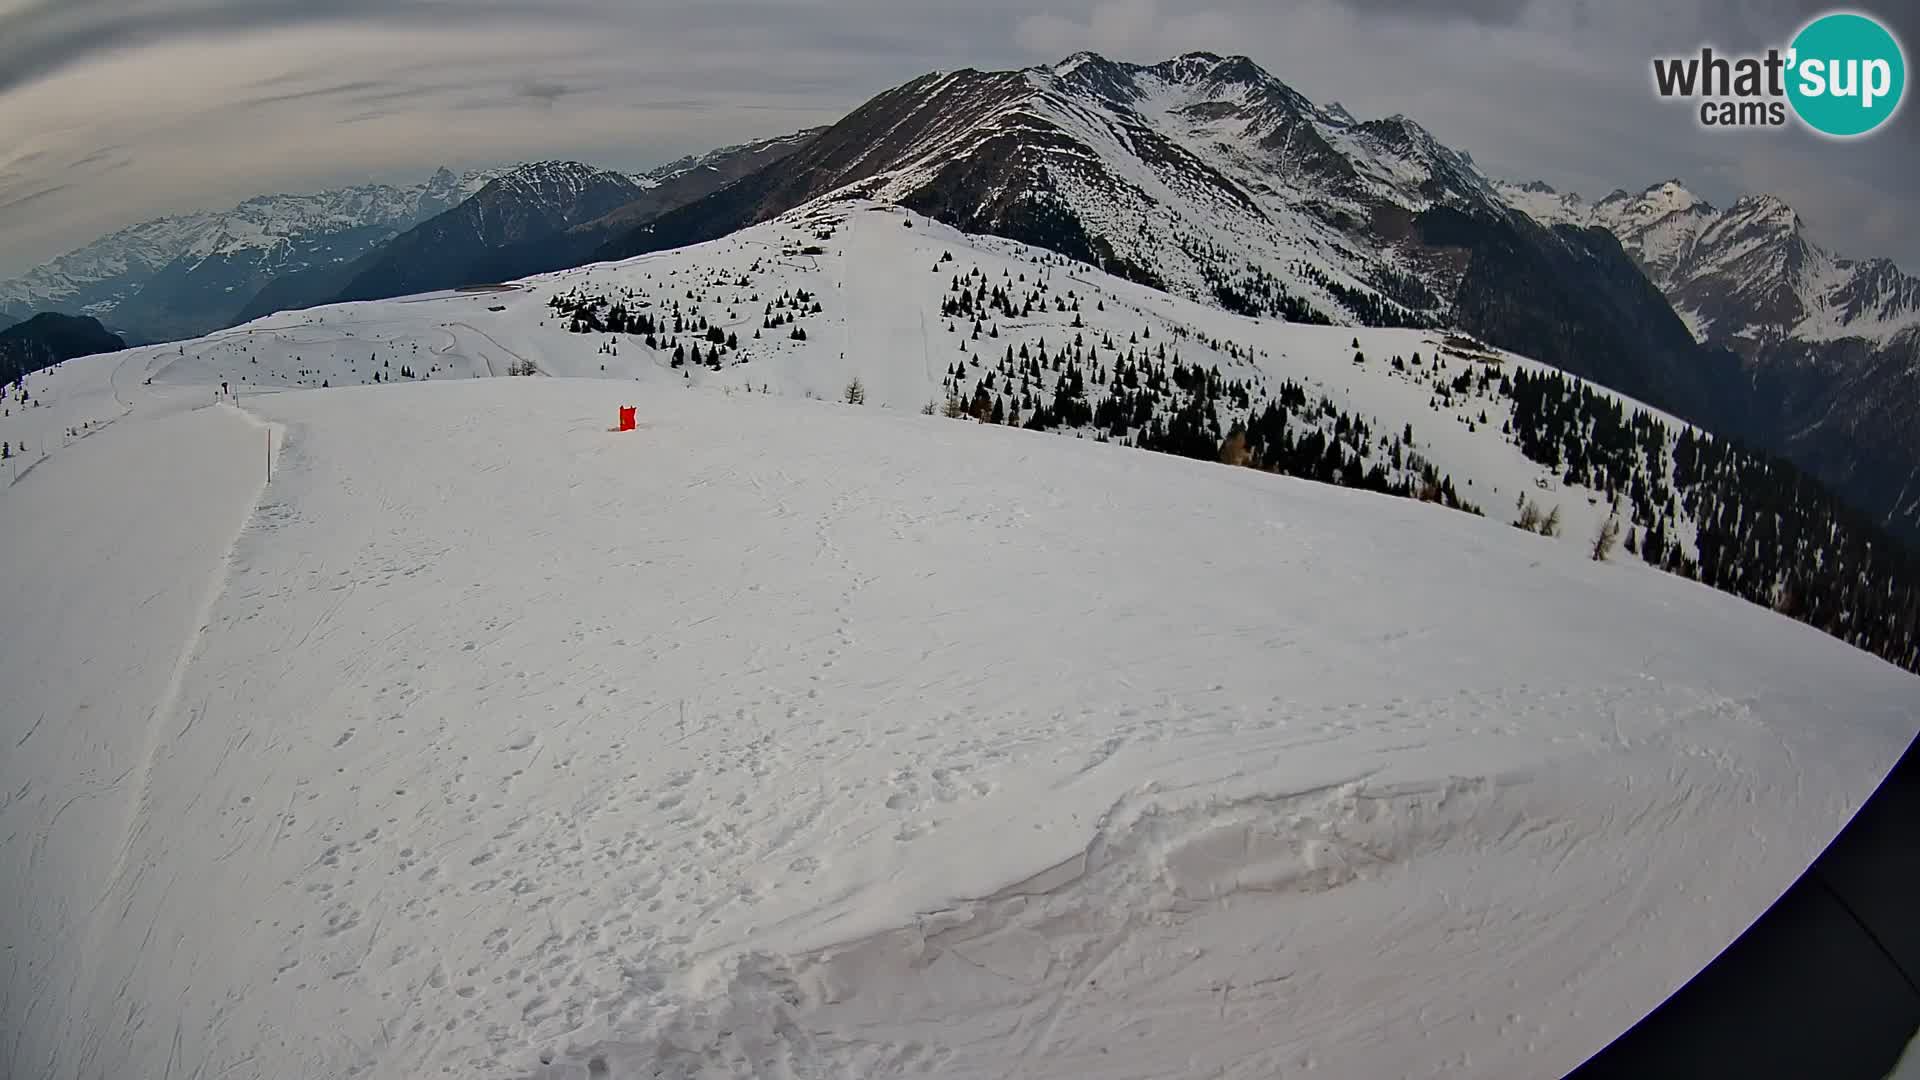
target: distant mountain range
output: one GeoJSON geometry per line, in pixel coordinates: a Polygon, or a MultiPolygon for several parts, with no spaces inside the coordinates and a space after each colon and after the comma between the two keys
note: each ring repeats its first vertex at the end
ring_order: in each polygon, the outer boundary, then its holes
{"type": "Polygon", "coordinates": [[[371,299],[507,279],[579,263],[618,232],[699,197],[785,155],[812,135],[802,132],[690,156],[635,176],[572,162],[544,162],[459,174],[443,168],[422,184],[409,186],[367,185],[308,194],[259,196],[227,211],[195,213],[132,225],[0,285],[0,318],[19,320],[50,310],[95,316],[139,342],[194,337],[277,311],[353,299],[371,299]]]}
{"type": "Polygon", "coordinates": [[[351,262],[421,221],[460,204],[497,174],[488,170],[457,175],[443,168],[423,183],[406,187],[372,184],[315,193],[259,196],[226,211],[204,211],[140,223],[120,230],[9,281],[0,282],[0,312],[19,320],[48,309],[98,317],[137,340],[154,341],[194,336],[227,326],[272,280],[321,266],[351,262]]]}
{"type": "Polygon", "coordinates": [[[1244,57],[1197,52],[1149,66],[1085,54],[1027,70],[938,72],[882,93],[832,127],[726,148],[633,177],[569,161],[456,177],[444,171],[421,187],[264,197],[223,215],[195,215],[132,227],[0,287],[0,311],[18,317],[49,306],[95,314],[136,338],[184,336],[287,309],[486,283],[711,240],[825,197],[863,197],[904,206],[964,230],[1032,243],[1157,288],[1248,315],[1363,326],[1455,327],[1798,461],[1873,517],[1911,539],[1920,537],[1920,283],[1887,262],[1846,260],[1810,243],[1789,206],[1759,195],[1719,211],[1674,182],[1590,202],[1545,186],[1498,181],[1404,115],[1362,121],[1337,104],[1319,106],[1244,57]]]}
{"type": "Polygon", "coordinates": [[[239,322],[274,311],[345,300],[371,300],[473,284],[488,277],[485,259],[496,248],[531,242],[634,201],[646,190],[643,180],[573,162],[542,162],[521,165],[494,178],[469,199],[412,227],[351,262],[310,269],[306,274],[284,278],[240,313],[239,322]]]}
{"type": "Polygon", "coordinates": [[[1544,222],[1603,227],[1614,234],[1703,343],[1731,350],[1741,358],[1741,377],[1718,388],[1738,410],[1723,410],[1719,428],[1784,453],[1909,538],[1920,536],[1920,280],[1884,259],[1856,260],[1834,255],[1807,237],[1800,217],[1774,195],[1747,196],[1720,210],[1687,190],[1679,180],[1668,180],[1635,194],[1617,190],[1595,204],[1537,182],[1503,187],[1508,201],[1544,222]]]}
{"type": "Polygon", "coordinates": [[[1598,225],[1614,233],[1701,339],[1722,342],[1749,356],[1787,339],[1812,342],[1856,338],[1882,344],[1920,328],[1920,278],[1905,274],[1887,259],[1854,260],[1834,255],[1806,238],[1800,217],[1783,200],[1771,195],[1746,195],[1722,211],[1689,191],[1679,180],[1667,180],[1634,194],[1619,189],[1593,205],[1541,183],[1501,185],[1509,203],[1548,224],[1598,225]]]}
{"type": "Polygon", "coordinates": [[[778,161],[805,144],[814,132],[800,133],[724,148],[630,177],[574,162],[545,162],[521,166],[494,179],[466,202],[415,227],[351,265],[342,285],[329,295],[313,289],[302,303],[281,303],[253,314],[326,302],[380,299],[426,291],[510,280],[531,274],[579,265],[616,234],[695,200],[749,173],[778,161]]]}

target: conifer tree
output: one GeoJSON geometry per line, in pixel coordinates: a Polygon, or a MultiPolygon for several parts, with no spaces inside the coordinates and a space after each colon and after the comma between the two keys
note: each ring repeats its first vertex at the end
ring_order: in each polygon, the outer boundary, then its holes
{"type": "Polygon", "coordinates": [[[1591,556],[1594,561],[1606,561],[1619,540],[1622,528],[1617,502],[1608,517],[1598,528],[1591,549],[1591,556]]]}

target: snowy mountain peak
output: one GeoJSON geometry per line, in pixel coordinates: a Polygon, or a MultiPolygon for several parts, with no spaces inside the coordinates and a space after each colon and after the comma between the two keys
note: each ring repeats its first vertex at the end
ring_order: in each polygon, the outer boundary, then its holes
{"type": "Polygon", "coordinates": [[[180,280],[196,275],[204,281],[191,290],[199,296],[233,297],[233,304],[243,304],[267,278],[302,271],[316,262],[355,258],[391,236],[466,199],[499,173],[494,169],[457,174],[443,167],[422,183],[405,186],[367,184],[316,192],[254,196],[232,207],[159,218],[130,225],[8,281],[0,281],[0,312],[24,317],[42,309],[94,315],[118,327],[149,337],[181,336],[225,325],[225,315],[182,313],[179,296],[148,295],[142,303],[132,303],[163,271],[180,280]]]}
{"type": "MultiPolygon", "coordinates": [[[[1627,259],[1636,259],[1657,284],[1680,280],[1715,212],[1683,184],[1668,181],[1610,197],[1601,208],[1543,185],[1501,186],[1405,113],[1356,123],[1345,110],[1322,109],[1248,60],[1200,52],[1145,66],[1082,52],[1055,63],[1009,72],[962,71],[924,76],[876,96],[782,165],[641,225],[596,250],[597,258],[615,260],[713,240],[796,209],[858,199],[905,207],[963,230],[1036,244],[1087,265],[1245,316],[1278,316],[1300,322],[1427,327],[1449,323],[1707,422],[1721,422],[1737,361],[1697,345],[1739,321],[1736,313],[1647,288],[1627,259]],[[1616,246],[1593,226],[1634,238],[1616,246]],[[1578,229],[1537,229],[1527,218],[1578,229]]],[[[1738,279],[1765,282],[1779,267],[1794,267],[1789,296],[1821,279],[1819,260],[1756,255],[1738,279]]],[[[1890,289],[1862,289],[1852,310],[1885,312],[1890,289]]],[[[1790,315],[1776,288],[1741,304],[1790,315]]]]}
{"type": "Polygon", "coordinates": [[[1795,210],[1781,198],[1772,194],[1762,193],[1740,197],[1728,210],[1729,216],[1738,215],[1754,220],[1768,222],[1779,227],[1798,231],[1801,226],[1801,221],[1795,210]]]}
{"type": "Polygon", "coordinates": [[[1224,57],[1208,52],[1192,52],[1156,66],[1155,70],[1175,81],[1202,82],[1217,86],[1234,84],[1255,85],[1278,81],[1248,57],[1240,54],[1224,57]]]}
{"type": "Polygon", "coordinates": [[[812,128],[779,137],[721,147],[699,155],[686,155],[631,178],[645,187],[652,188],[697,170],[718,168],[744,155],[780,157],[818,134],[825,128],[812,128]]]}
{"type": "Polygon", "coordinates": [[[1670,214],[1689,212],[1713,212],[1713,208],[1675,179],[1648,186],[1634,195],[1618,189],[1591,209],[1594,222],[1610,228],[1623,223],[1631,227],[1651,225],[1670,214]]]}
{"type": "Polygon", "coordinates": [[[1432,154],[1445,153],[1452,157],[1454,152],[1443,147],[1424,127],[1405,115],[1397,113],[1387,117],[1364,122],[1361,126],[1377,137],[1396,142],[1400,148],[1432,154]]]}
{"type": "Polygon", "coordinates": [[[556,229],[597,218],[641,196],[651,185],[649,181],[575,161],[548,160],[520,165],[493,181],[464,206],[474,228],[498,242],[523,240],[542,230],[556,229]]]}
{"type": "Polygon", "coordinates": [[[1594,204],[1536,183],[1499,185],[1508,204],[1544,223],[1603,227],[1615,235],[1701,340],[1722,342],[1742,352],[1804,334],[1817,341],[1854,336],[1881,343],[1920,323],[1920,307],[1899,270],[1878,270],[1833,256],[1807,239],[1801,218],[1785,200],[1767,193],[1742,196],[1722,211],[1679,180],[1671,177],[1632,193],[1620,188],[1594,204]]]}
{"type": "Polygon", "coordinates": [[[1195,52],[1151,65],[1117,61],[1085,50],[1053,65],[1033,69],[1036,89],[1058,88],[1130,107],[1158,97],[1164,107],[1209,107],[1218,110],[1232,104],[1250,108],[1265,105],[1318,114],[1312,103],[1243,55],[1223,57],[1209,52],[1195,52]]]}
{"type": "Polygon", "coordinates": [[[1711,210],[1707,203],[1692,192],[1680,180],[1672,179],[1649,187],[1641,193],[1640,200],[1649,206],[1665,209],[1669,211],[1689,210],[1698,207],[1706,207],[1711,210]]]}
{"type": "Polygon", "coordinates": [[[1091,64],[1105,64],[1106,60],[1096,52],[1083,50],[1067,57],[1050,67],[1056,76],[1066,77],[1071,75],[1082,67],[1091,64]]]}
{"type": "Polygon", "coordinates": [[[1246,313],[1285,313],[1300,320],[1425,325],[1443,319],[1463,270],[1459,258],[1424,249],[1413,217],[1443,207],[1475,221],[1511,221],[1512,212],[1472,161],[1404,114],[1361,123],[1346,109],[1323,109],[1246,57],[1199,52],[1141,65],[1083,51],[1054,63],[1008,72],[965,71],[927,75],[875,97],[772,174],[707,206],[691,206],[600,252],[611,259],[707,239],[817,200],[854,196],[903,205],[968,229],[1038,242],[1083,261],[1246,313]]]}
{"type": "Polygon", "coordinates": [[[443,166],[435,171],[424,186],[422,201],[449,208],[473,193],[485,181],[479,181],[479,174],[475,174],[470,178],[464,178],[449,168],[443,166]]]}
{"type": "Polygon", "coordinates": [[[601,178],[620,175],[581,162],[568,160],[548,160],[520,164],[496,179],[495,184],[543,189],[578,189],[601,178]]]}
{"type": "Polygon", "coordinates": [[[1591,223],[1611,228],[1624,222],[1629,228],[1652,224],[1668,214],[1683,212],[1694,213],[1713,213],[1714,208],[1675,178],[1650,185],[1638,192],[1616,189],[1591,207],[1581,205],[1591,223]]]}

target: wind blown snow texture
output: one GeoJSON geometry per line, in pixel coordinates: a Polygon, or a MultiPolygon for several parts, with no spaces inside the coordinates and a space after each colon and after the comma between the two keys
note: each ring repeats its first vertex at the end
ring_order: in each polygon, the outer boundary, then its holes
{"type": "MultiPolygon", "coordinates": [[[[937,252],[1019,263],[1022,251],[872,214],[848,220],[827,255],[783,257],[778,233],[562,276],[517,291],[329,308],[186,344],[72,361],[28,380],[37,402],[0,422],[45,458],[1,494],[0,909],[10,953],[0,1004],[8,1075],[590,1076],[1554,1075],[1597,1049],[1684,981],[1777,897],[1869,794],[1920,725],[1913,678],[1816,631],[1689,582],[1458,512],[1244,470],[912,412],[940,383],[937,252]],[[641,349],[540,324],[554,289],[762,258],[822,296],[805,344],[768,334],[746,364],[684,375],[641,349]],[[419,346],[424,385],[339,388],[376,351],[399,361],[419,346]],[[511,363],[615,379],[444,380],[511,363]],[[872,386],[867,409],[820,401],[856,372],[872,386]],[[243,409],[214,404],[210,384],[246,375],[243,409]],[[617,405],[639,403],[640,431],[608,432],[617,405]]],[[[1387,409],[1402,383],[1343,370],[1350,336],[1206,314],[1271,356],[1387,409]]],[[[1202,311],[1100,278],[1109,311],[1162,332],[1202,311]]],[[[1450,467],[1494,485],[1504,444],[1463,432],[1450,467]]]]}

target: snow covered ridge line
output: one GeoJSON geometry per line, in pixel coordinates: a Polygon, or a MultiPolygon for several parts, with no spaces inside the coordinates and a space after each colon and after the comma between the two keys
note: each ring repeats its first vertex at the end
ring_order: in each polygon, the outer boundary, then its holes
{"type": "Polygon", "coordinates": [[[530,372],[679,383],[841,400],[1066,434],[1391,494],[1492,516],[1595,556],[1645,564],[1705,583],[1809,623],[1910,670],[1920,665],[1911,618],[1917,573],[1895,547],[1785,465],[1718,441],[1635,402],[1455,332],[1312,327],[1239,317],[1152,291],[1022,244],[961,233],[896,208],[829,199],[713,244],[530,279],[498,293],[441,295],[277,317],[176,349],[161,378],[314,387],[530,372]]]}
{"type": "MultiPolygon", "coordinates": [[[[1020,239],[1139,282],[1235,312],[1314,322],[1435,329],[1453,325],[1707,426],[1743,430],[1751,417],[1776,417],[1755,441],[1796,460],[1899,535],[1920,538],[1920,505],[1906,489],[1920,450],[1899,435],[1911,426],[1899,355],[1871,362],[1873,398],[1891,404],[1822,418],[1816,406],[1835,399],[1835,380],[1746,379],[1738,358],[1697,338],[1754,321],[1728,311],[1794,293],[1760,267],[1699,282],[1700,297],[1645,289],[1628,248],[1590,230],[1546,228],[1510,203],[1522,201],[1403,114],[1368,120],[1316,104],[1245,58],[1194,52],[1156,65],[1131,64],[1082,53],[1061,64],[994,73],[967,69],[924,76],[877,95],[780,165],[633,228],[596,251],[608,261],[712,240],[823,198],[860,196],[917,210],[969,232],[1020,239]],[[1793,415],[1797,402],[1812,402],[1814,415],[1793,415]]],[[[1900,291],[1888,277],[1867,275],[1822,301],[1861,328],[1891,310],[1900,291]]]]}
{"type": "MultiPolygon", "coordinates": [[[[1920,670],[1914,615],[1920,566],[1784,462],[1727,444],[1581,380],[1525,365],[1460,333],[1426,338],[1430,352],[1376,358],[1388,378],[1428,390],[1428,411],[1446,413],[1473,435],[1497,423],[1500,436],[1545,474],[1515,498],[1510,517],[1517,528],[1554,535],[1568,528],[1544,478],[1555,477],[1602,507],[1600,520],[1575,526],[1597,560],[1616,551],[1806,621],[1910,670],[1920,670]]],[[[951,251],[942,253],[931,272],[953,275],[939,304],[945,330],[959,339],[959,354],[940,381],[946,403],[930,402],[925,411],[1079,435],[1429,501],[1481,514],[1454,480],[1414,447],[1413,424],[1373,437],[1381,418],[1355,414],[1289,378],[1272,385],[1253,348],[1172,325],[1173,353],[1153,342],[1151,321],[1117,345],[1112,331],[1088,334],[1080,296],[1017,280],[1009,268],[993,283],[977,265],[956,273],[951,251]],[[1073,338],[1049,358],[1046,342],[1006,342],[996,358],[1000,320],[1032,320],[1036,305],[1064,321],[1073,338]],[[1181,361],[1180,345],[1190,342],[1247,373],[1239,378],[1181,361]]],[[[644,312],[631,318],[624,305],[577,293],[550,301],[575,333],[640,334],[642,347],[683,354],[644,312]]],[[[847,213],[830,201],[788,217],[804,238],[789,242],[787,253],[819,254],[847,213]]],[[[1066,259],[1028,252],[1028,256],[1088,284],[1066,259]]],[[[778,329],[783,296],[768,303],[765,329],[778,329]]],[[[705,361],[719,371],[732,344],[719,343],[705,361]]],[[[1369,359],[1354,336],[1353,368],[1365,369],[1369,359]]],[[[686,328],[720,339],[701,319],[686,328]]],[[[675,298],[673,332],[681,333],[682,310],[675,298]]]]}
{"type": "MultiPolygon", "coordinates": [[[[1430,340],[1407,330],[1361,334],[1368,365],[1352,365],[1351,331],[1247,323],[1029,261],[1033,253],[875,214],[817,235],[768,233],[574,278],[734,332],[746,362],[675,369],[631,336],[571,334],[552,320],[545,289],[340,307],[169,350],[132,350],[119,384],[135,412],[0,498],[0,591],[13,628],[0,651],[0,793],[0,886],[19,962],[0,966],[0,1072],[35,1076],[247,1073],[405,1080],[438,1074],[565,1080],[661,1076],[1059,1077],[1558,1075],[1619,1033],[1742,930],[1847,819],[1918,724],[1911,678],[1843,644],[1715,593],[1476,517],[1257,472],[917,413],[959,347],[937,314],[954,272],[1046,278],[1047,311],[990,325],[1054,359],[1073,328],[1050,300],[1076,292],[1088,335],[1148,326],[1192,369],[1212,336],[1250,346],[1247,379],[1271,363],[1345,401],[1426,403],[1431,385],[1386,377],[1377,358],[1430,340]],[[259,505],[255,430],[212,402],[206,377],[247,380],[242,403],[292,436],[259,505]],[[417,343],[431,377],[341,389],[346,373],[396,369],[417,343]],[[466,379],[511,350],[566,378],[466,379]],[[806,402],[858,377],[869,404],[806,402]],[[608,432],[617,405],[635,403],[639,430],[608,432]],[[292,393],[304,366],[337,388],[292,393]],[[781,332],[752,336],[780,297],[781,332]]],[[[1507,444],[1430,413],[1417,440],[1477,491],[1534,477],[1507,444]]],[[[113,401],[108,364],[82,359],[33,377],[39,415],[113,401]]]]}

